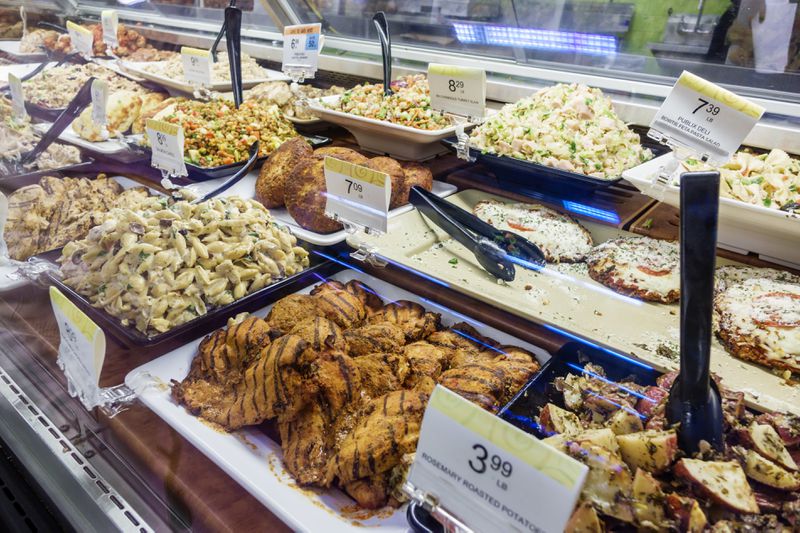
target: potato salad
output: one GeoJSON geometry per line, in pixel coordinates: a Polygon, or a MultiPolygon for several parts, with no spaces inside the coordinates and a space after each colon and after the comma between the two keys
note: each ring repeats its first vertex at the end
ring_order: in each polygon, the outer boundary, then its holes
{"type": "Polygon", "coordinates": [[[297,244],[296,238],[287,230],[274,224],[269,212],[258,202],[235,197],[217,198],[195,204],[187,200],[176,201],[166,197],[150,197],[131,207],[113,209],[102,218],[102,223],[91,229],[85,239],[70,242],[63,248],[60,260],[64,283],[86,297],[96,306],[116,317],[124,324],[147,334],[164,332],[204,314],[216,307],[223,306],[304,269],[309,263],[308,252],[297,244]]]}
{"type": "Polygon", "coordinates": [[[652,158],[652,153],[641,146],[639,137],[617,116],[609,99],[598,89],[579,84],[559,84],[542,90],[513,104],[508,104],[471,132],[471,145],[485,153],[508,156],[568,171],[604,179],[617,179],[622,172],[652,158]]]}

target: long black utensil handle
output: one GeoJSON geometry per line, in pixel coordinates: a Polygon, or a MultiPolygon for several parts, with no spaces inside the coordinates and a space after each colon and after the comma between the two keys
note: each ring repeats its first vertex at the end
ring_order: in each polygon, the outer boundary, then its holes
{"type": "Polygon", "coordinates": [[[62,26],[52,23],[44,21],[39,21],[37,24],[38,27],[44,29],[53,30],[59,33],[64,34],[69,33],[66,27],[62,26]]]}
{"type": "Polygon", "coordinates": [[[381,45],[383,64],[384,90],[384,95],[389,96],[392,92],[390,87],[391,81],[392,55],[391,50],[391,38],[389,30],[388,23],[385,13],[381,11],[375,14],[372,19],[377,31],[381,45]]]}
{"type": "Polygon", "coordinates": [[[252,144],[249,150],[249,158],[245,164],[231,177],[218,187],[199,198],[192,203],[200,203],[216,196],[227,190],[240,180],[251,171],[258,158],[260,144],[258,140],[252,144]]]}
{"type": "MultiPolygon", "coordinates": [[[[212,56],[212,60],[216,62],[217,56],[217,51],[219,44],[221,41],[222,36],[226,34],[226,29],[227,25],[224,19],[223,23],[220,29],[210,50],[212,56]]],[[[231,0],[228,7],[236,7],[237,0],[231,0]]]]}
{"type": "Polygon", "coordinates": [[[23,155],[21,159],[23,163],[30,163],[40,154],[78,117],[85,107],[91,103],[91,88],[95,78],[91,76],[84,84],[66,108],[56,119],[48,130],[42,137],[33,150],[23,155]]]}
{"type": "Polygon", "coordinates": [[[235,104],[238,109],[243,101],[243,83],[241,71],[241,27],[242,13],[240,9],[236,7],[230,6],[225,9],[225,28],[226,34],[227,52],[229,60],[232,86],[235,104]]]}
{"type": "Polygon", "coordinates": [[[680,242],[681,293],[680,308],[681,317],[680,348],[682,373],[681,378],[681,400],[694,403],[706,400],[710,384],[710,348],[712,332],[712,311],[719,203],[719,182],[720,176],[718,172],[685,173],[681,178],[680,194],[681,198],[680,242]]]}

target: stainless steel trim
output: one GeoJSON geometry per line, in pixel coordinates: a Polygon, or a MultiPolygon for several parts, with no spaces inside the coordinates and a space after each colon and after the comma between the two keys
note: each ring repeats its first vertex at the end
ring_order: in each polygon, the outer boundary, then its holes
{"type": "Polygon", "coordinates": [[[56,501],[63,499],[64,504],[58,507],[77,530],[82,531],[107,529],[98,522],[97,510],[101,513],[111,527],[123,531],[150,532],[154,531],[114,488],[109,484],[62,432],[31,400],[4,369],[0,367],[0,394],[7,405],[0,405],[0,412],[3,412],[2,427],[10,430],[13,416],[22,421],[37,439],[38,443],[26,438],[22,431],[14,431],[12,436],[5,435],[5,441],[32,475],[45,486],[55,484],[63,491],[57,496],[48,492],[56,501]],[[49,455],[33,454],[29,446],[34,447],[38,444],[45,447],[49,455]],[[60,468],[55,469],[47,463],[50,457],[55,458],[60,468]],[[96,508],[79,504],[87,498],[96,508]],[[72,490],[68,485],[78,488],[82,495],[72,490]],[[55,477],[61,478],[53,484],[55,477]],[[42,476],[50,477],[43,481],[42,476]]]}

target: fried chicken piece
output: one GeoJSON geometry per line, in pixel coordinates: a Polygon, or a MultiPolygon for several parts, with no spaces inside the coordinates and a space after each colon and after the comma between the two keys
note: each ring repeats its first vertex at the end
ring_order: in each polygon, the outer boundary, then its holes
{"type": "Polygon", "coordinates": [[[492,361],[481,363],[473,363],[450,369],[440,375],[438,382],[442,385],[470,401],[491,412],[497,412],[500,408],[505,389],[506,372],[500,367],[495,365],[492,361]]]}
{"type": "Polygon", "coordinates": [[[377,475],[352,481],[343,485],[344,491],[353,498],[360,507],[367,509],[378,509],[386,506],[390,499],[391,489],[390,483],[392,476],[392,472],[388,471],[377,475]]]}
{"type": "Polygon", "coordinates": [[[415,450],[422,418],[429,396],[428,394],[417,390],[397,390],[375,399],[366,404],[359,420],[352,432],[346,436],[331,466],[341,483],[345,485],[355,480],[376,475],[390,470],[401,461],[402,456],[415,450]]]}
{"type": "Polygon", "coordinates": [[[408,345],[403,348],[403,354],[407,359],[410,370],[404,384],[407,388],[413,388],[420,382],[422,378],[427,377],[436,380],[446,367],[448,360],[448,353],[443,349],[424,341],[420,341],[408,345]]]}
{"type": "Polygon", "coordinates": [[[331,484],[332,478],[328,464],[333,452],[333,439],[329,429],[329,421],[324,412],[321,404],[317,402],[310,402],[293,418],[286,420],[281,416],[278,425],[280,433],[284,465],[299,485],[311,485],[327,487],[331,484]]]}
{"type": "Polygon", "coordinates": [[[307,319],[319,316],[323,316],[323,312],[316,306],[317,300],[307,295],[295,294],[283,298],[275,303],[266,318],[272,328],[276,329],[282,334],[288,333],[299,323],[307,319]]]}
{"type": "Polygon", "coordinates": [[[329,351],[321,353],[312,366],[312,377],[317,386],[326,409],[332,419],[344,408],[360,398],[361,384],[361,373],[353,358],[342,352],[329,351]]]}
{"type": "Polygon", "coordinates": [[[369,324],[358,328],[347,331],[343,334],[349,346],[349,352],[351,356],[356,357],[378,352],[392,352],[401,348],[406,343],[406,337],[402,329],[396,325],[388,322],[369,324]]]}
{"type": "Polygon", "coordinates": [[[489,348],[497,348],[501,345],[495,341],[487,337],[482,336],[477,330],[465,322],[460,322],[444,330],[435,332],[428,336],[426,340],[430,343],[455,350],[461,349],[472,351],[481,351],[489,348]]]}
{"type": "Polygon", "coordinates": [[[493,360],[497,357],[498,353],[493,351],[487,350],[465,349],[456,349],[451,351],[450,362],[449,368],[455,368],[467,365],[487,363],[493,360]]]}
{"type": "Polygon", "coordinates": [[[200,416],[220,424],[228,430],[237,429],[246,425],[257,424],[280,415],[289,419],[302,409],[310,400],[316,391],[316,384],[311,380],[306,379],[305,367],[313,361],[308,360],[315,355],[305,340],[295,335],[284,335],[274,341],[258,360],[247,369],[243,380],[237,387],[230,402],[224,397],[215,411],[204,411],[200,416]]]}
{"type": "Polygon", "coordinates": [[[408,360],[403,355],[388,353],[373,353],[352,359],[361,373],[361,385],[363,393],[370,399],[379,397],[387,393],[401,388],[409,371],[408,360]]]}
{"type": "Polygon", "coordinates": [[[532,354],[519,347],[511,346],[503,346],[502,349],[505,353],[492,360],[494,365],[502,368],[506,376],[505,380],[505,392],[500,400],[503,405],[509,402],[526,383],[540,370],[541,366],[532,354]]]}
{"type": "Polygon", "coordinates": [[[385,306],[368,319],[369,323],[391,322],[400,327],[405,333],[408,342],[414,342],[422,339],[433,333],[439,328],[441,317],[438,313],[428,313],[419,303],[402,300],[398,300],[385,306]]]}
{"type": "Polygon", "coordinates": [[[323,316],[331,320],[341,327],[347,329],[360,326],[363,322],[366,316],[366,310],[364,305],[358,297],[346,291],[338,290],[324,290],[313,296],[312,296],[319,311],[319,316],[323,316]]]}
{"type": "Polygon", "coordinates": [[[290,332],[290,334],[299,336],[309,343],[309,348],[318,351],[326,349],[334,349],[346,352],[348,347],[344,334],[337,324],[332,321],[322,317],[315,317],[306,319],[296,325],[290,332]]]}
{"type": "Polygon", "coordinates": [[[380,311],[383,307],[383,302],[376,292],[367,285],[358,280],[351,280],[344,284],[335,280],[330,280],[315,287],[311,292],[312,296],[328,290],[339,291],[345,291],[357,297],[363,304],[369,317],[380,311]]]}

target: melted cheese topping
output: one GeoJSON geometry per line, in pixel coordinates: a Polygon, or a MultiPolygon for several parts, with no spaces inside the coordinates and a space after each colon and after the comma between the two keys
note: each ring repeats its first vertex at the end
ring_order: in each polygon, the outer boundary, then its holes
{"type": "Polygon", "coordinates": [[[793,283],[800,284],[800,277],[791,273],[771,268],[763,268],[739,265],[725,265],[716,269],[715,278],[715,294],[719,294],[731,285],[755,278],[760,279],[768,279],[793,283]]]}
{"type": "Polygon", "coordinates": [[[609,240],[595,247],[586,259],[591,269],[603,271],[609,268],[614,268],[612,275],[615,280],[630,288],[648,291],[666,296],[672,291],[679,291],[680,287],[679,267],[680,253],[677,243],[671,241],[659,240],[646,237],[630,237],[609,240]]]}
{"type": "Polygon", "coordinates": [[[593,243],[590,235],[576,220],[541,205],[520,203],[507,204],[502,201],[480,201],[474,208],[474,214],[497,229],[513,232],[536,244],[544,253],[548,262],[570,262],[581,261],[590,251],[593,243]]]}
{"type": "Polygon", "coordinates": [[[716,307],[720,315],[720,327],[735,334],[748,336],[765,349],[767,359],[779,360],[800,371],[800,284],[763,278],[756,278],[733,284],[716,297],[716,307]]]}

